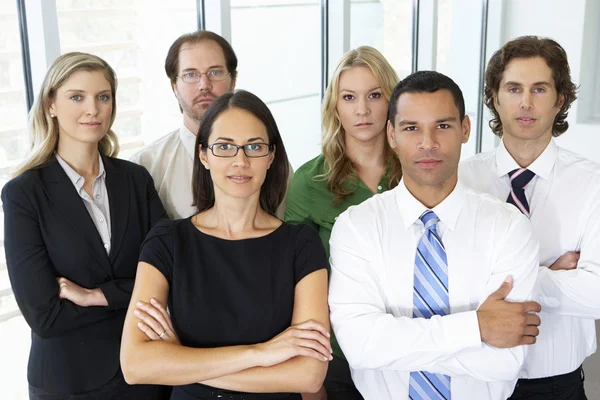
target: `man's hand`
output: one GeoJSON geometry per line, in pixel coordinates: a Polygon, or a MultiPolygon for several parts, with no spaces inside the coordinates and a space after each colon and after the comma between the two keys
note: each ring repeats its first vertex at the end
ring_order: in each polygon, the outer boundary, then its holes
{"type": "Polygon", "coordinates": [[[580,256],[580,252],[575,252],[569,251],[557,259],[548,269],[556,271],[559,270],[567,270],[576,269],[580,256]]]}
{"type": "Polygon", "coordinates": [[[505,281],[497,291],[489,295],[485,301],[477,311],[479,325],[482,341],[492,346],[499,348],[511,348],[520,345],[527,345],[536,343],[536,337],[539,333],[540,317],[530,312],[540,312],[541,308],[540,304],[532,301],[526,302],[510,302],[505,299],[513,288],[513,282],[511,277],[507,277],[505,281]]]}
{"type": "Polygon", "coordinates": [[[107,306],[108,304],[103,292],[99,288],[93,289],[87,289],[82,287],[63,277],[57,278],[59,286],[59,297],[70,301],[82,307],[97,306],[107,306]]]}

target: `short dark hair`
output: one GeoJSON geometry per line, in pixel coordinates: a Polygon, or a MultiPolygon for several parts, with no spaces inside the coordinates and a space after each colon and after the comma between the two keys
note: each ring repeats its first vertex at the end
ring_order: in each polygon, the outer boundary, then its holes
{"type": "Polygon", "coordinates": [[[228,41],[221,36],[211,31],[198,30],[194,32],[181,35],[180,37],[175,40],[169,49],[165,61],[165,71],[172,84],[176,83],[179,67],[179,54],[181,46],[186,43],[196,43],[207,40],[216,42],[222,48],[226,63],[226,67],[231,76],[234,81],[237,76],[237,72],[238,60],[232,47],[228,41]]]}
{"type": "Polygon", "coordinates": [[[227,93],[214,100],[205,113],[196,140],[192,184],[194,204],[197,208],[197,212],[201,212],[213,207],[215,199],[213,182],[210,173],[200,161],[199,151],[207,151],[208,141],[214,122],[225,111],[232,108],[242,109],[249,112],[261,121],[266,127],[269,143],[275,147],[275,153],[273,162],[268,170],[260,192],[260,205],[263,210],[274,216],[277,209],[283,200],[287,189],[287,183],[289,172],[289,163],[283,142],[274,117],[264,102],[255,95],[247,91],[240,90],[233,93],[227,93]]]}
{"type": "Polygon", "coordinates": [[[561,95],[564,99],[564,103],[555,118],[551,134],[555,137],[559,136],[567,130],[569,125],[566,120],[571,104],[576,100],[577,87],[572,81],[566,52],[557,42],[552,39],[534,36],[521,36],[507,43],[493,54],[488,64],[485,76],[484,102],[494,117],[489,121],[489,126],[496,135],[501,137],[503,133],[503,127],[502,122],[494,104],[494,95],[498,93],[500,83],[507,65],[515,58],[530,58],[539,57],[543,58],[552,72],[557,94],[557,102],[561,95]]]}
{"type": "Polygon", "coordinates": [[[408,76],[397,84],[393,92],[389,103],[388,118],[394,127],[398,99],[404,93],[433,93],[442,90],[448,90],[452,95],[455,104],[459,112],[461,122],[465,116],[465,107],[464,98],[461,90],[457,84],[450,78],[445,75],[435,71],[418,71],[408,76]]]}

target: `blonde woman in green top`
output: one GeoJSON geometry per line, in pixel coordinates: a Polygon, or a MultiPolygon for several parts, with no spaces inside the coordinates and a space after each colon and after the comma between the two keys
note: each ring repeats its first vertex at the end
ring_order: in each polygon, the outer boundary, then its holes
{"type": "MultiPolygon", "coordinates": [[[[359,204],[373,195],[395,187],[401,179],[401,165],[388,144],[385,133],[389,102],[393,89],[399,80],[397,74],[380,52],[370,46],[362,46],[345,54],[337,66],[324,97],[322,107],[322,123],[323,129],[322,154],[300,167],[294,175],[288,194],[285,217],[286,222],[310,224],[317,228],[329,258],[329,240],[335,219],[350,206],[359,204]]],[[[326,392],[328,400],[344,400],[363,399],[352,382],[349,367],[334,336],[332,336],[333,359],[330,363],[324,387],[317,398],[324,398],[326,392]]],[[[305,395],[304,400],[312,397],[305,395]]]]}

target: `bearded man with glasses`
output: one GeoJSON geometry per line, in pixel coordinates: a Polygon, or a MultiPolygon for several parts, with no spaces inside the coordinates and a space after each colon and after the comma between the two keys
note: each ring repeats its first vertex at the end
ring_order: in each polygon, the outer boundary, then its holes
{"type": "MultiPolygon", "coordinates": [[[[238,60],[230,44],[221,36],[212,32],[199,30],[191,33],[185,34],[176,39],[169,49],[165,62],[165,71],[170,80],[172,89],[178,101],[183,117],[182,123],[179,128],[146,147],[132,157],[132,161],[145,167],[154,179],[155,186],[170,219],[186,218],[196,213],[196,207],[192,205],[192,172],[195,152],[194,145],[201,121],[207,109],[217,97],[234,90],[236,82],[238,60]]],[[[278,218],[284,218],[285,200],[277,211],[278,218]]],[[[290,179],[293,172],[290,165],[290,179]]]]}

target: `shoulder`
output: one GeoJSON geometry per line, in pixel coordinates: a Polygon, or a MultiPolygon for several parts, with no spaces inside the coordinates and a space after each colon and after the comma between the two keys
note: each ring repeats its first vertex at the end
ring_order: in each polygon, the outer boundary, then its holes
{"type": "Polygon", "coordinates": [[[3,200],[7,196],[12,198],[26,196],[27,194],[37,190],[40,186],[42,180],[42,174],[47,165],[28,170],[16,177],[8,181],[4,186],[2,190],[2,196],[3,200]]]}
{"type": "Polygon", "coordinates": [[[316,229],[310,225],[301,223],[297,224],[290,224],[283,221],[284,227],[287,231],[291,237],[295,238],[296,243],[310,243],[322,246],[322,242],[316,229]]]}
{"type": "Polygon", "coordinates": [[[321,154],[316,157],[310,160],[305,163],[295,171],[295,174],[301,173],[306,175],[315,174],[319,174],[324,172],[324,166],[325,160],[324,156],[321,154]]]}
{"type": "Polygon", "coordinates": [[[459,163],[459,177],[468,179],[475,176],[484,174],[488,173],[493,170],[495,159],[495,150],[490,152],[480,153],[475,155],[459,163]]]}
{"type": "Polygon", "coordinates": [[[176,147],[180,143],[179,130],[179,128],[143,148],[138,152],[133,155],[130,159],[132,162],[146,166],[156,160],[159,155],[165,152],[167,152],[176,147]]]}
{"type": "Polygon", "coordinates": [[[325,170],[324,165],[325,160],[322,154],[307,162],[297,169],[294,173],[293,177],[292,182],[296,184],[307,185],[311,185],[315,182],[313,178],[316,176],[324,174],[325,170]]]}
{"type": "Polygon", "coordinates": [[[489,194],[480,192],[468,187],[464,187],[464,191],[465,205],[467,212],[471,214],[471,220],[477,224],[477,231],[484,232],[488,232],[498,238],[498,235],[505,235],[516,230],[528,236],[533,234],[533,229],[528,218],[521,213],[516,207],[489,194]]]}
{"type": "Polygon", "coordinates": [[[381,230],[388,220],[390,215],[396,215],[398,209],[396,199],[396,188],[376,195],[371,197],[359,204],[351,206],[338,216],[334,225],[332,232],[332,240],[346,240],[352,238],[361,242],[369,242],[376,237],[380,236],[381,230]]]}
{"type": "Polygon", "coordinates": [[[143,178],[143,181],[148,181],[152,179],[148,171],[144,166],[130,161],[117,158],[109,157],[104,157],[103,159],[105,163],[110,165],[113,169],[119,173],[122,173],[134,176],[136,182],[141,181],[140,178],[143,178]]]}
{"type": "Polygon", "coordinates": [[[558,159],[561,164],[562,171],[571,171],[571,174],[575,176],[584,177],[597,183],[600,182],[600,164],[592,161],[578,154],[558,146],[558,159]]]}
{"type": "Polygon", "coordinates": [[[146,241],[150,241],[151,239],[158,238],[162,240],[166,238],[172,238],[173,236],[177,236],[177,232],[183,228],[182,223],[186,220],[176,220],[162,219],[157,222],[152,228],[149,232],[147,236],[146,241]]]}
{"type": "Polygon", "coordinates": [[[386,215],[388,209],[396,207],[396,190],[394,189],[382,193],[376,194],[357,205],[350,206],[347,210],[338,217],[338,221],[341,219],[345,219],[353,223],[363,225],[374,222],[386,215]]]}

